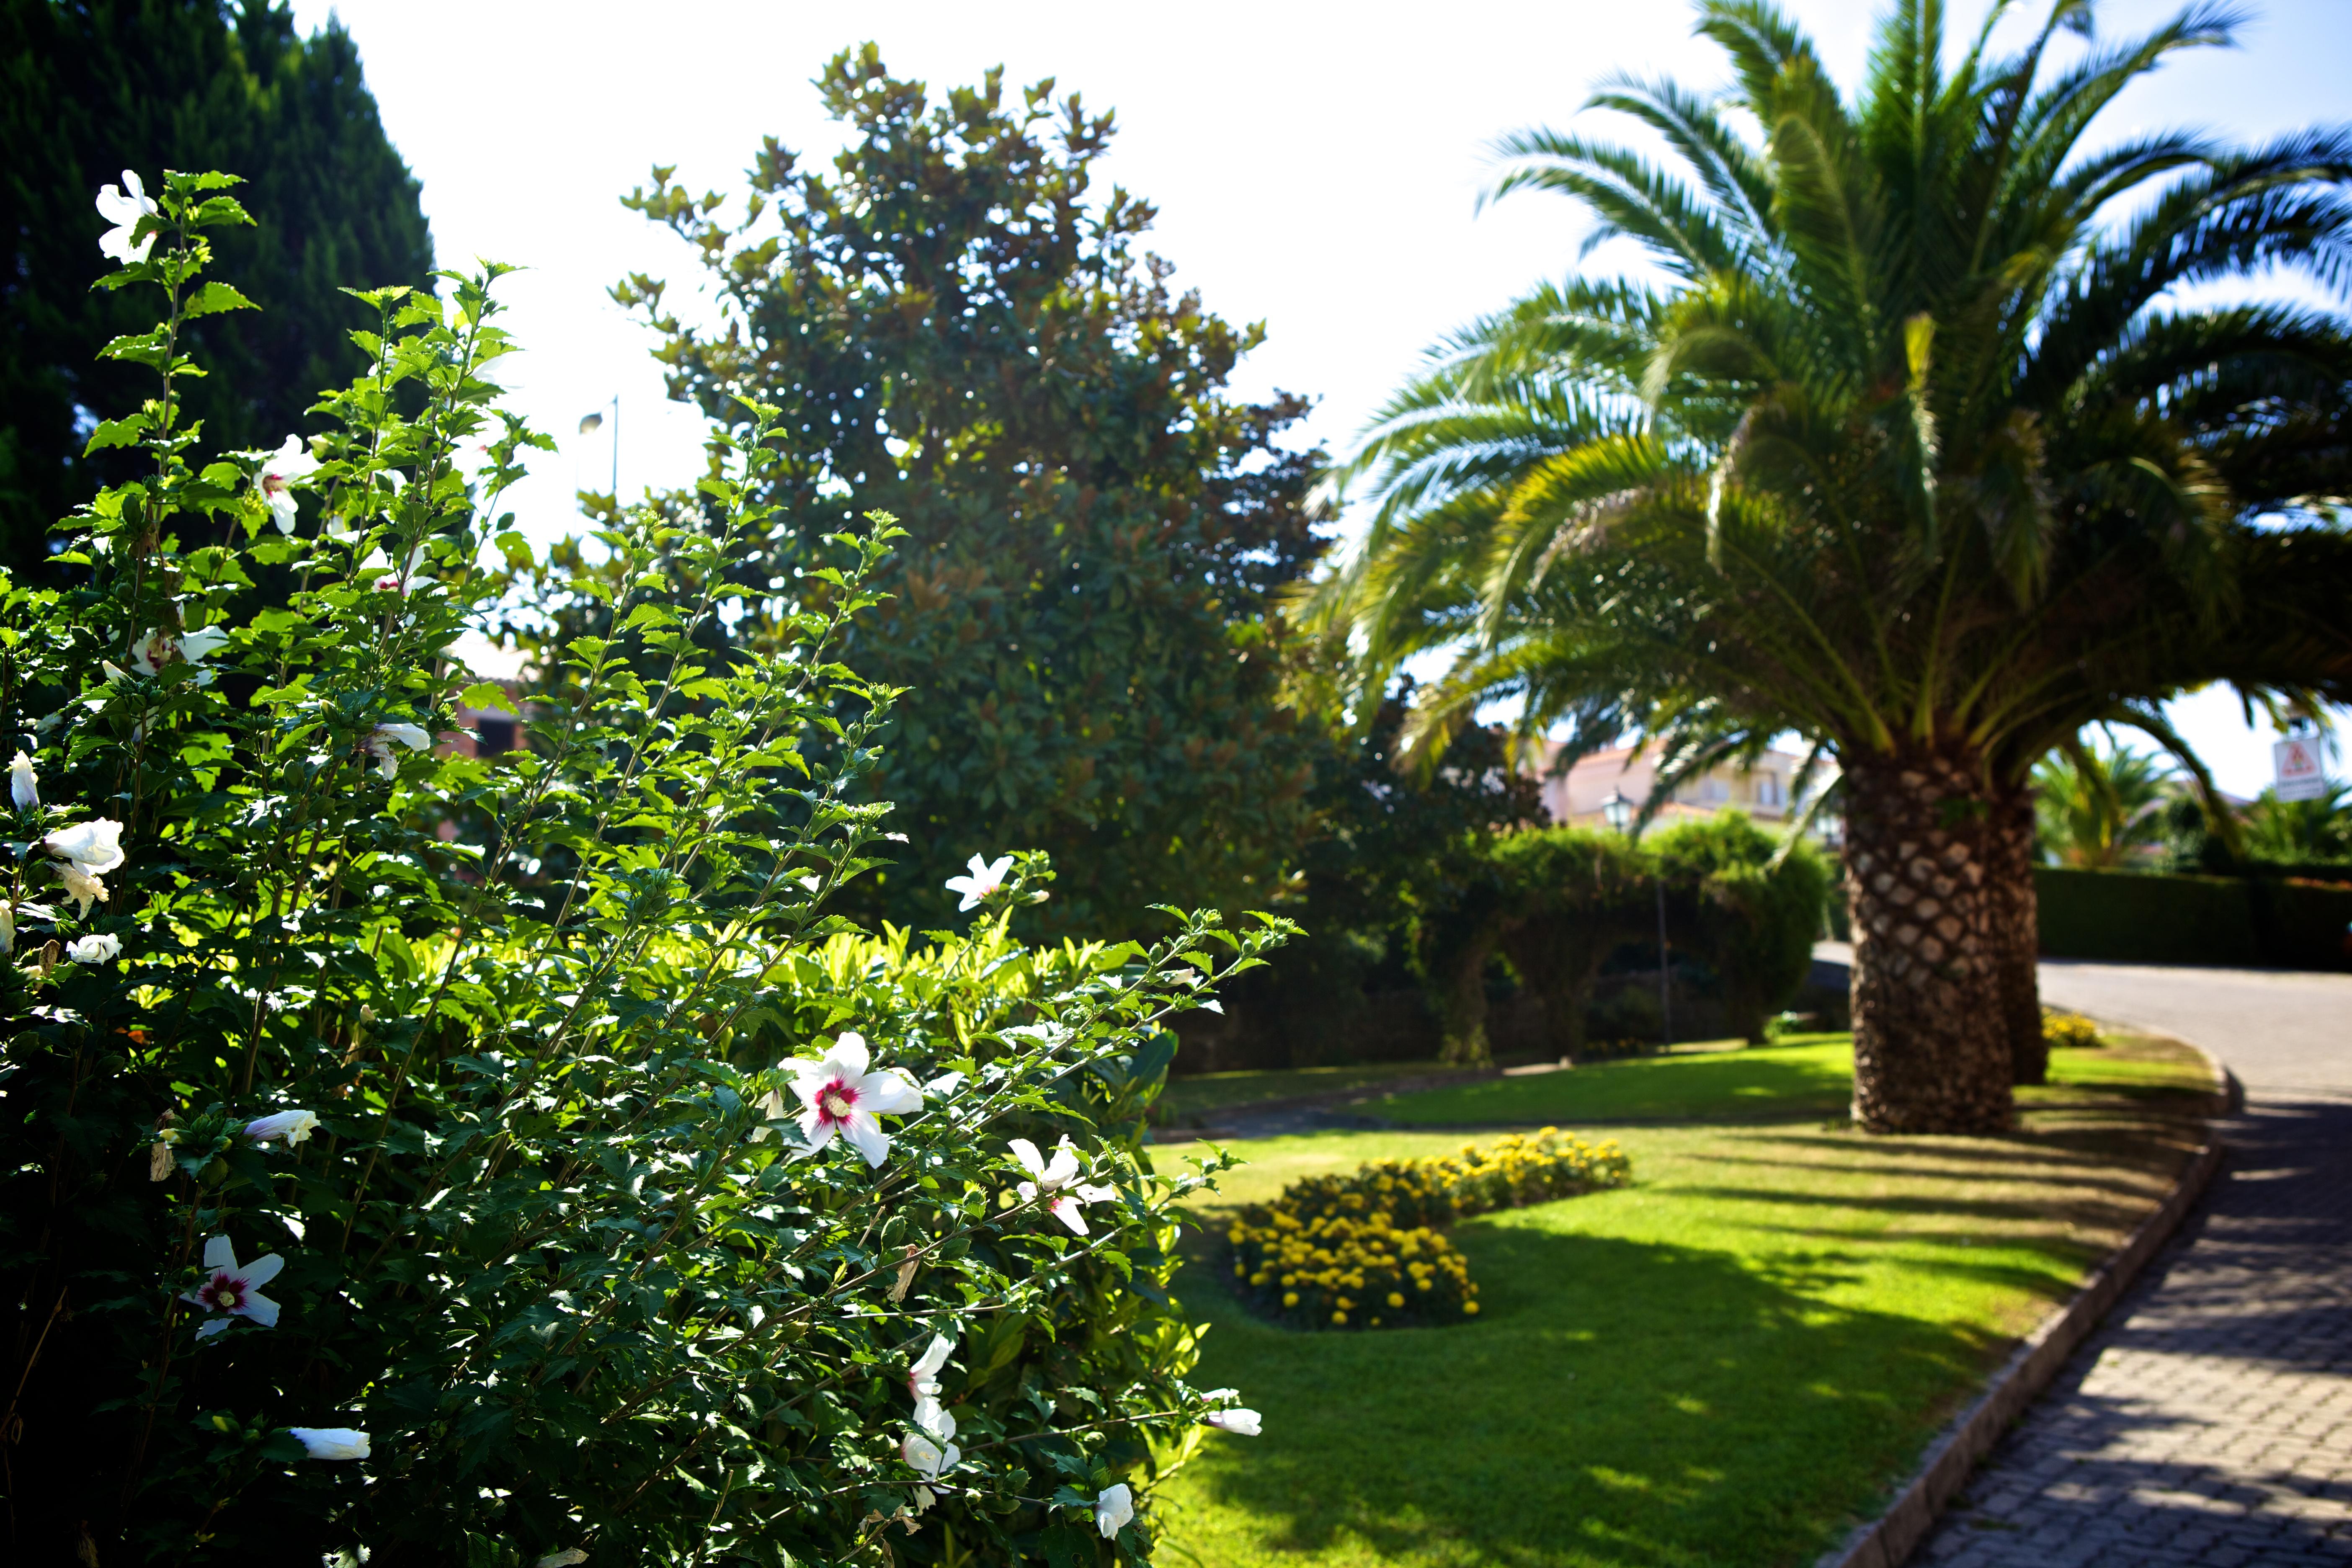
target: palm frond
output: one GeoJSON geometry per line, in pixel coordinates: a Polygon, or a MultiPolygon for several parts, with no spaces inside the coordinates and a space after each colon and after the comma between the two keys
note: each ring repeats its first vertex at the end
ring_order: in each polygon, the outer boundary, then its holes
{"type": "Polygon", "coordinates": [[[1715,210],[1685,184],[1629,151],[1580,136],[1537,129],[1510,133],[1494,143],[1496,153],[1515,161],[1481,201],[1496,200],[1523,188],[1570,194],[1592,210],[1598,220],[1583,242],[1587,252],[1612,238],[1628,237],[1642,245],[1662,267],[1691,280],[1743,266],[1743,248],[1722,226],[1715,210]]]}

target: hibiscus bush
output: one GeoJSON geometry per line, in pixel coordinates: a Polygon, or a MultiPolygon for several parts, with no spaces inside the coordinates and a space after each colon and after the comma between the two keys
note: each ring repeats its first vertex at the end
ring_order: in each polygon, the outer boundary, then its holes
{"type": "Polygon", "coordinates": [[[788,439],[767,412],[724,438],[700,529],[621,516],[551,574],[497,505],[538,437],[496,407],[499,269],[356,294],[367,372],[316,404],[328,433],[266,453],[209,451],[181,409],[189,321],[248,303],[205,271],[208,230],[244,220],[226,176],[171,174],[156,193],[110,192],[108,287],[160,300],[160,324],[103,349],[153,374],[153,396],[95,424],[89,443],[139,453],[140,478],[98,495],[63,527],[64,587],[0,594],[0,697],[20,747],[12,770],[0,1242],[10,1323],[0,1433],[12,1556],[33,1562],[441,1564],[1146,1562],[1150,1489],[1212,1426],[1255,1430],[1232,1392],[1190,1388],[1193,1335],[1168,1300],[1175,1200],[1213,1171],[1158,1179],[1137,1155],[1143,1113],[1173,1054],[1166,1020],[1284,933],[1170,911],[1172,936],[1150,946],[1020,948],[1004,923],[1053,874],[1032,855],[964,879],[970,931],[866,936],[825,910],[884,850],[888,808],[858,790],[892,699],[834,657],[896,534],[886,518],[831,539],[832,560],[760,587],[789,632],[759,650],[708,651],[785,519],[758,500],[788,439]],[[467,674],[457,647],[513,579],[610,604],[611,635],[573,640],[519,695],[467,674]],[[456,743],[457,713],[516,706],[524,744],[495,754],[456,743]]]}

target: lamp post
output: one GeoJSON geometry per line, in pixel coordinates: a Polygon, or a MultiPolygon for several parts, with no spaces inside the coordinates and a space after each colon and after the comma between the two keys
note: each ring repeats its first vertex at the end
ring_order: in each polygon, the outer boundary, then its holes
{"type": "MultiPolygon", "coordinates": [[[[612,411],[611,463],[612,493],[617,505],[619,499],[617,485],[617,462],[620,428],[617,394],[611,400],[609,405],[612,411]]],[[[593,432],[605,423],[604,412],[600,411],[583,417],[579,424],[579,431],[583,434],[593,432]]]]}
{"type": "Polygon", "coordinates": [[[1633,805],[1621,790],[1614,790],[1603,804],[1601,809],[1604,819],[1611,828],[1622,834],[1629,830],[1633,814],[1633,805]]]}
{"type": "MultiPolygon", "coordinates": [[[[1662,1018],[1662,1047],[1671,1045],[1672,1034],[1670,982],[1670,958],[1662,877],[1654,877],[1660,958],[1659,984],[1662,1018]]],[[[1604,819],[1612,829],[1630,837],[1634,805],[1620,790],[1613,790],[1601,807],[1604,819]]]]}

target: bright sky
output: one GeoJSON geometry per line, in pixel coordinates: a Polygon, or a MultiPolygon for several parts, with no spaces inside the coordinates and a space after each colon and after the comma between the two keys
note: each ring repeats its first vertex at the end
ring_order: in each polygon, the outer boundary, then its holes
{"type": "MultiPolygon", "coordinates": [[[[808,83],[833,52],[873,38],[894,72],[946,89],[1003,64],[1009,85],[1052,76],[1094,108],[1115,107],[1121,130],[1103,172],[1160,208],[1152,247],[1177,264],[1176,280],[1230,320],[1265,321],[1269,337],[1236,378],[1244,395],[1282,387],[1319,399],[1306,438],[1339,451],[1430,342],[1574,261],[1580,222],[1566,201],[1527,194],[1479,213],[1493,137],[1523,125],[1568,123],[1594,79],[1619,69],[1717,81],[1719,56],[1689,36],[1690,10],[1669,0],[1460,0],[1441,8],[1201,1],[1177,8],[1017,1],[989,5],[908,0],[886,7],[737,3],[523,5],[510,0],[293,0],[306,29],[338,11],[355,37],[390,135],[419,178],[443,266],[482,256],[531,268],[506,289],[527,354],[509,363],[513,405],[564,445],[511,499],[529,531],[548,538],[576,526],[573,490],[608,485],[612,426],[578,436],[579,418],[618,396],[622,492],[681,484],[700,469],[697,417],[666,399],[646,335],[604,292],[630,270],[670,279],[675,309],[699,271],[685,247],[616,204],[658,162],[691,187],[736,195],[763,134],[805,155],[830,156],[843,140],[808,83]]],[[[2109,139],[2185,122],[2250,140],[2352,115],[2352,2],[2264,0],[2239,50],[2189,57],[2122,100],[2101,125],[2109,139]]],[[[2230,693],[2207,691],[2175,711],[2228,791],[2249,795],[2270,779],[2269,730],[2249,730],[2230,693]]],[[[1858,78],[1877,5],[1871,0],[1789,0],[1843,81],[1858,78]]],[[[2099,26],[2109,37],[2147,27],[2178,7],[2145,0],[2107,0],[2099,26]]],[[[1958,0],[1948,7],[1972,29],[1986,0],[1958,0]]]]}

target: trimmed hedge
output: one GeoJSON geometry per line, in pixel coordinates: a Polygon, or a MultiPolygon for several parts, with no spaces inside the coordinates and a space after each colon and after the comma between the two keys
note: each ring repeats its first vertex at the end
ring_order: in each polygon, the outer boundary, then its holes
{"type": "Polygon", "coordinates": [[[2248,879],[2037,868],[2040,949],[2045,956],[2128,962],[2322,969],[2351,969],[2352,888],[2297,879],[2248,879]]]}

